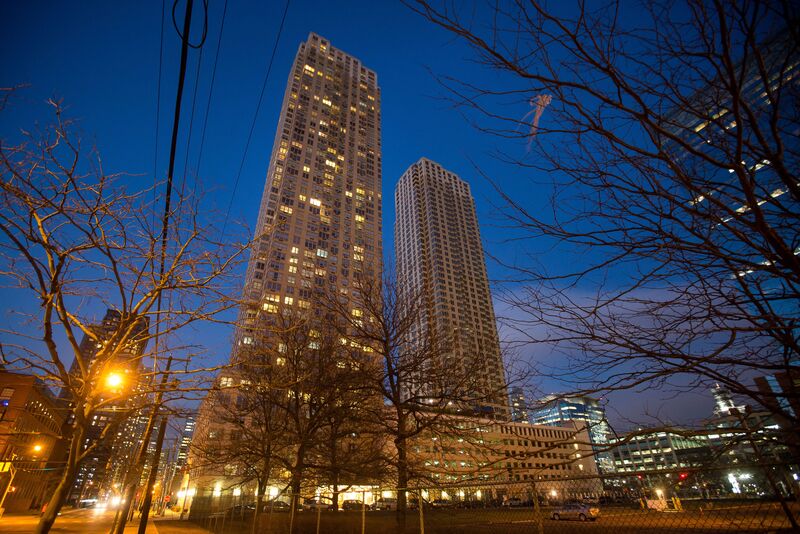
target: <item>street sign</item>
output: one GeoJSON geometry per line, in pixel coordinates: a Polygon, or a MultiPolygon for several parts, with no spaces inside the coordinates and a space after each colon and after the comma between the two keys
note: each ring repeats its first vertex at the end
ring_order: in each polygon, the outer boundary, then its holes
{"type": "Polygon", "coordinates": [[[12,464],[11,462],[0,462],[0,472],[7,472],[11,470],[12,464]]]}

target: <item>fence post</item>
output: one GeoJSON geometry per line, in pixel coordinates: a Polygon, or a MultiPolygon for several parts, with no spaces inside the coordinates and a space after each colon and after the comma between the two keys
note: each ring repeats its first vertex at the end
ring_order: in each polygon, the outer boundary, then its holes
{"type": "Polygon", "coordinates": [[[361,534],[365,534],[365,528],[366,508],[365,491],[362,491],[362,501],[361,534]]]}
{"type": "Polygon", "coordinates": [[[536,521],[538,534],[543,534],[543,519],[541,513],[539,501],[535,481],[532,481],[531,483],[534,511],[536,517],[536,521]]]}
{"type": "Polygon", "coordinates": [[[289,522],[289,533],[293,532],[294,528],[294,522],[296,514],[296,509],[298,505],[298,495],[293,492],[290,495],[290,500],[291,506],[289,522]]]}
{"type": "Polygon", "coordinates": [[[418,501],[419,514],[420,528],[420,534],[425,534],[423,505],[422,490],[418,489],[417,493],[418,501]]]}

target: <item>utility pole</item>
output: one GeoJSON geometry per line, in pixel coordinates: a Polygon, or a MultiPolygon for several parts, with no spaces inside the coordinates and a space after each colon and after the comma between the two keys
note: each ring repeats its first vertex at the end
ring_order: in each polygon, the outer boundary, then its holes
{"type": "MultiPolygon", "coordinates": [[[[183,27],[179,74],[172,134],[164,213],[163,211],[160,257],[160,280],[164,277],[169,228],[174,168],[181,109],[182,96],[184,87],[188,52],[193,0],[187,0],[183,27]]],[[[170,353],[163,371],[160,386],[155,395],[155,399],[140,449],[136,466],[133,471],[134,479],[130,483],[123,507],[126,511],[130,509],[139,475],[143,470],[146,458],[149,441],[163,402],[163,392],[166,387],[173,359],[170,353]]],[[[157,473],[160,453],[166,428],[166,414],[163,414],[159,428],[150,475],[143,491],[143,502],[139,530],[140,534],[145,534],[152,498],[152,488],[157,473]]],[[[126,513],[121,514],[114,530],[115,534],[123,534],[127,517],[126,513]]],[[[160,325],[157,320],[154,341],[156,358],[158,354],[160,325]]],[[[158,294],[157,305],[157,317],[160,317],[163,291],[158,294]]]]}

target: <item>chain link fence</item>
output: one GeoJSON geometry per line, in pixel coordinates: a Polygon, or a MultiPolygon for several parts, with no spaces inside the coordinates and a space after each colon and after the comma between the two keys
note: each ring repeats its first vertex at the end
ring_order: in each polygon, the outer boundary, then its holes
{"type": "Polygon", "coordinates": [[[350,534],[433,533],[627,533],[650,532],[664,533],[773,532],[796,532],[800,510],[796,467],[786,465],[752,466],[737,465],[736,469],[662,470],[598,476],[546,478],[486,484],[421,485],[406,490],[408,504],[405,515],[397,511],[398,489],[376,487],[339,494],[339,510],[332,510],[331,494],[300,495],[293,511],[291,494],[273,495],[256,515],[253,495],[199,492],[193,500],[189,517],[194,522],[216,533],[250,532],[256,521],[255,531],[267,533],[345,533],[350,534]]]}

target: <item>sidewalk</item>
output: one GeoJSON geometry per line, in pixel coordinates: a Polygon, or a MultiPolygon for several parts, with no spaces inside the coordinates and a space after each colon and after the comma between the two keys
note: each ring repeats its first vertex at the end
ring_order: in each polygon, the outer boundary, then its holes
{"type": "Polygon", "coordinates": [[[148,523],[147,534],[151,534],[151,527],[154,527],[153,534],[209,534],[211,531],[201,527],[196,524],[185,519],[183,520],[179,519],[180,514],[169,511],[164,516],[155,518],[148,523]]]}

